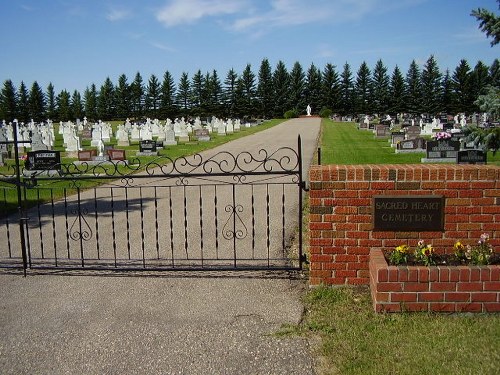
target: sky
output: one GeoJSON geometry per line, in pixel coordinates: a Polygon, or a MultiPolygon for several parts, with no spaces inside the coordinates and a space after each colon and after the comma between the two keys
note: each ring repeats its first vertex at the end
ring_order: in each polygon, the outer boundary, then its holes
{"type": "Polygon", "coordinates": [[[413,59],[422,67],[430,56],[434,56],[442,72],[448,69],[452,72],[463,58],[467,60],[472,69],[479,60],[490,66],[494,59],[500,57],[500,45],[491,47],[490,40],[479,29],[477,20],[470,15],[472,9],[483,8],[499,13],[497,0],[196,0],[0,0],[0,82],[10,79],[18,88],[22,80],[29,90],[35,80],[45,91],[49,83],[53,83],[56,94],[63,90],[82,92],[93,83],[99,88],[108,76],[117,85],[119,75],[125,74],[130,84],[138,71],[146,83],[153,73],[161,81],[165,72],[169,71],[177,84],[182,73],[187,72],[190,79],[200,69],[203,74],[216,70],[222,82],[232,67],[239,75],[249,63],[256,76],[263,58],[267,58],[273,70],[281,59],[289,70],[298,60],[305,71],[313,64],[322,70],[327,63],[332,63],[340,74],[345,63],[349,63],[354,76],[363,61],[372,69],[380,58],[391,73],[396,64],[405,75],[413,59]]]}

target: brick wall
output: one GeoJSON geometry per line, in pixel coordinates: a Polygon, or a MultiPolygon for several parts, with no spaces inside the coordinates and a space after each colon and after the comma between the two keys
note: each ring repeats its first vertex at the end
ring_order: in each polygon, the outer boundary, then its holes
{"type": "Polygon", "coordinates": [[[342,165],[312,166],[310,170],[310,214],[309,218],[310,240],[310,284],[369,284],[369,254],[372,249],[391,249],[403,243],[414,247],[420,238],[432,244],[436,251],[441,252],[451,251],[456,240],[473,243],[477,241],[482,233],[488,233],[493,246],[498,249],[500,245],[500,167],[486,165],[419,164],[415,165],[342,165]],[[445,195],[445,216],[444,231],[428,232],[410,232],[372,231],[372,199],[374,195],[445,195]]]}
{"type": "Polygon", "coordinates": [[[379,250],[372,250],[370,254],[370,286],[374,310],[378,312],[422,311],[445,312],[500,312],[500,265],[480,266],[460,266],[456,267],[440,266],[435,267],[413,266],[388,266],[383,253],[379,250]]]}

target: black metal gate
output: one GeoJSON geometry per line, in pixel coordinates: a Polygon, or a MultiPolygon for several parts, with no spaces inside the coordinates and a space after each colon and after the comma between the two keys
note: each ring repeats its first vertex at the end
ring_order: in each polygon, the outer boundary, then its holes
{"type": "Polygon", "coordinates": [[[302,177],[301,142],[299,136],[297,149],[287,147],[271,150],[233,154],[226,152],[210,152],[173,160],[167,157],[158,157],[146,163],[139,160],[97,163],[83,162],[50,166],[46,170],[28,171],[20,164],[16,149],[16,163],[8,173],[0,173],[0,267],[22,267],[26,270],[37,268],[139,270],[174,270],[259,269],[280,270],[301,269],[304,259],[302,250],[302,193],[304,185],[302,177]]]}

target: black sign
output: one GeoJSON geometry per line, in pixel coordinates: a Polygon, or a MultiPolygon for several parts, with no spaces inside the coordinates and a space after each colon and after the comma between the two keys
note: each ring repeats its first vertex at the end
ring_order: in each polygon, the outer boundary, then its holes
{"type": "Polygon", "coordinates": [[[486,154],[483,150],[469,149],[467,150],[462,150],[458,151],[457,156],[457,164],[486,164],[487,162],[487,152],[486,154]]]}
{"type": "Polygon", "coordinates": [[[142,140],[139,145],[140,151],[141,152],[156,152],[157,150],[156,142],[151,140],[142,140]]]}
{"type": "Polygon", "coordinates": [[[444,207],[445,201],[443,196],[423,196],[414,195],[410,196],[375,196],[373,199],[373,230],[396,231],[444,231],[444,207]]]}
{"type": "Polygon", "coordinates": [[[60,151],[48,151],[42,150],[40,151],[36,151],[28,152],[28,157],[25,164],[25,168],[28,170],[61,170],[61,166],[60,151]]]}
{"type": "Polygon", "coordinates": [[[440,140],[436,141],[431,141],[427,142],[427,148],[426,146],[427,154],[427,159],[438,158],[451,158],[455,159],[460,148],[460,144],[458,141],[444,140],[440,140]]]}

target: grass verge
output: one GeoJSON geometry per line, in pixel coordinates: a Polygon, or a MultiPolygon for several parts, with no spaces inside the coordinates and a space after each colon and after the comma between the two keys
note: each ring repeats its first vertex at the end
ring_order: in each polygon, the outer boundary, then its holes
{"type": "Polygon", "coordinates": [[[320,287],[308,292],[305,298],[305,316],[301,325],[285,327],[278,333],[284,335],[297,334],[320,338],[321,343],[317,349],[318,365],[320,374],[492,374],[497,374],[500,367],[500,315],[473,315],[457,314],[451,315],[424,313],[378,314],[373,311],[368,287],[340,287],[336,288],[320,287]]]}

